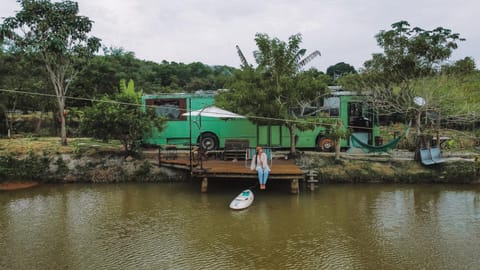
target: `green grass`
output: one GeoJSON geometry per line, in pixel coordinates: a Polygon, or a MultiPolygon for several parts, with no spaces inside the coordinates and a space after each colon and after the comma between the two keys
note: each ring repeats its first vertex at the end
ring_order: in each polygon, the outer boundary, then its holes
{"type": "Polygon", "coordinates": [[[89,152],[102,152],[107,151],[112,152],[123,151],[123,147],[119,141],[114,141],[104,142],[100,140],[96,140],[91,138],[68,138],[68,146],[62,146],[59,137],[30,137],[26,138],[17,138],[5,139],[7,138],[0,139],[0,154],[5,154],[10,153],[16,155],[26,154],[29,152],[40,153],[63,154],[76,154],[89,152]]]}

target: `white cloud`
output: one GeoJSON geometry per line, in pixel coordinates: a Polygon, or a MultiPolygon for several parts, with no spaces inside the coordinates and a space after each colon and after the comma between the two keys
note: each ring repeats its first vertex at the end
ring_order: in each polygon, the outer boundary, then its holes
{"type": "MultiPolygon", "coordinates": [[[[454,60],[468,56],[479,59],[480,49],[480,38],[475,23],[480,5],[476,0],[467,0],[449,1],[445,0],[403,1],[379,0],[299,0],[295,1],[283,0],[272,1],[234,0],[227,1],[211,0],[181,0],[175,1],[157,0],[78,0],[81,13],[95,22],[92,34],[102,39],[103,44],[107,46],[120,47],[135,53],[137,57],[158,62],[163,60],[188,63],[198,61],[208,64],[239,66],[240,62],[236,53],[235,45],[239,45],[249,61],[253,62],[252,52],[256,49],[254,41],[255,33],[261,32],[286,41],[291,34],[302,33],[304,41],[301,45],[309,51],[320,50],[323,56],[312,61],[311,64],[324,72],[328,66],[344,61],[358,68],[376,52],[380,51],[373,36],[383,29],[390,29],[391,24],[400,20],[408,20],[411,25],[429,29],[439,26],[450,29],[461,34],[468,41],[460,43],[452,58],[454,60]]],[[[15,10],[19,9],[18,3],[12,0],[0,0],[1,4],[0,17],[13,16],[15,10]]]]}

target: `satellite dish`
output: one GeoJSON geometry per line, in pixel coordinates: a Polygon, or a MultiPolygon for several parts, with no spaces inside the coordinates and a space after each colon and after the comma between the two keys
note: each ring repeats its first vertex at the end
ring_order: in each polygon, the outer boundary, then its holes
{"type": "Polygon", "coordinates": [[[420,106],[424,106],[425,104],[426,103],[424,98],[417,96],[416,98],[415,96],[413,100],[416,105],[420,106]]]}

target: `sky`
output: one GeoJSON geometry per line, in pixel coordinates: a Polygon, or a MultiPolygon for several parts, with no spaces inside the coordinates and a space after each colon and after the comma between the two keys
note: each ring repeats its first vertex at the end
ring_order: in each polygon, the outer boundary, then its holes
{"type": "MultiPolygon", "coordinates": [[[[459,43],[450,60],[454,61],[468,56],[474,58],[478,69],[480,64],[480,32],[477,28],[480,6],[479,0],[394,0],[231,0],[78,0],[81,15],[89,17],[94,23],[91,35],[102,39],[102,46],[120,48],[134,53],[137,58],[157,62],[163,61],[183,63],[201,62],[208,65],[225,65],[237,67],[241,64],[235,46],[239,46],[249,63],[255,65],[253,53],[257,48],[254,39],[256,33],[267,33],[270,37],[286,41],[292,35],[301,33],[303,38],[301,48],[307,49],[307,55],[317,49],[323,55],[312,60],[305,68],[313,67],[325,72],[328,67],[344,61],[357,69],[362,67],[365,61],[371,59],[372,53],[378,53],[383,51],[378,47],[374,36],[382,30],[390,30],[393,23],[403,20],[408,21],[412,27],[418,27],[428,30],[441,26],[461,35],[466,41],[459,43]]],[[[5,17],[14,16],[21,6],[14,0],[0,0],[0,21],[5,17]]]]}

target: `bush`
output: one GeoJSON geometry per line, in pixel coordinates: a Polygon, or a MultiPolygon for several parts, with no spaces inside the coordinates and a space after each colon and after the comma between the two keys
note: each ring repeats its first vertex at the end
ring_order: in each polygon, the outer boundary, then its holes
{"type": "Polygon", "coordinates": [[[146,177],[150,175],[151,169],[152,166],[148,160],[146,160],[134,173],[135,177],[146,177]]]}
{"type": "Polygon", "coordinates": [[[12,154],[8,154],[4,157],[0,157],[0,178],[4,181],[46,181],[50,179],[49,169],[50,159],[45,152],[42,156],[34,154],[32,151],[29,151],[28,156],[24,159],[16,159],[12,154]]]}

